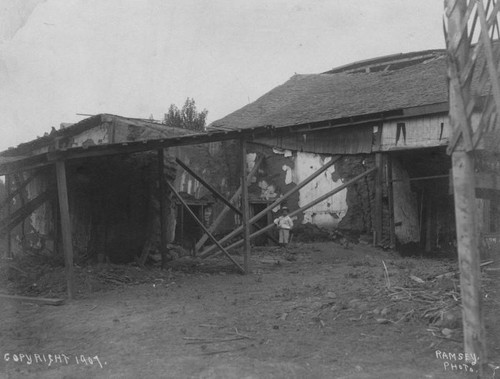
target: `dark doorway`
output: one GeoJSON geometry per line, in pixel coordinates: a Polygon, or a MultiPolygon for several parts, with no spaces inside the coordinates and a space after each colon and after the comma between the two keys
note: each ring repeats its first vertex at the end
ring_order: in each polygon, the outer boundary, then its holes
{"type": "MultiPolygon", "coordinates": [[[[251,213],[250,218],[265,210],[270,203],[266,201],[260,201],[258,202],[250,202],[250,209],[251,213]]],[[[261,219],[256,222],[252,228],[252,233],[263,228],[273,222],[272,218],[271,211],[268,211],[266,216],[262,217],[261,219]]],[[[265,233],[253,239],[253,244],[256,246],[265,246],[270,242],[268,233],[265,233]]]]}
{"type": "MultiPolygon", "coordinates": [[[[201,238],[203,231],[194,218],[186,211],[182,205],[177,205],[177,217],[175,237],[175,243],[192,252],[197,241],[201,238]]],[[[196,204],[198,205],[189,205],[189,207],[198,218],[198,219],[202,219],[203,209],[203,205],[196,204]]]]}

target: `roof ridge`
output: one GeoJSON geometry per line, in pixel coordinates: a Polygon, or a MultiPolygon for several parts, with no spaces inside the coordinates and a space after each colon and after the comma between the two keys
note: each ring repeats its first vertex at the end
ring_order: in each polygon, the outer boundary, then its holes
{"type": "MultiPolygon", "coordinates": [[[[415,64],[421,63],[422,59],[438,57],[445,55],[446,51],[445,49],[432,49],[415,52],[392,54],[353,62],[336,67],[323,73],[324,74],[335,74],[345,72],[349,72],[361,70],[367,70],[367,72],[371,72],[370,67],[377,67],[387,65],[387,66],[404,62],[415,62],[415,64]]],[[[381,71],[380,69],[375,71],[381,71]]]]}

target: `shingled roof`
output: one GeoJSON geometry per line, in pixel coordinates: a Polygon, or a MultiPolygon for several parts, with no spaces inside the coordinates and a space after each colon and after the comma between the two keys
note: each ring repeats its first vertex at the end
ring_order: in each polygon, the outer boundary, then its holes
{"type": "Polygon", "coordinates": [[[212,123],[210,127],[245,129],[256,126],[269,125],[276,127],[292,126],[373,114],[433,104],[446,103],[448,99],[448,92],[446,70],[446,54],[444,50],[429,50],[419,53],[399,54],[351,64],[321,74],[295,75],[285,83],[273,89],[252,103],[212,123]]]}

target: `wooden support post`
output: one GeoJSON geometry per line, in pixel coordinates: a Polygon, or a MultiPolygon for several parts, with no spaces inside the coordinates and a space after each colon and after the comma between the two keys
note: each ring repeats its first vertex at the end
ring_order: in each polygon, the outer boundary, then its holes
{"type": "Polygon", "coordinates": [[[481,276],[476,221],[474,170],[474,161],[471,153],[454,151],[452,155],[455,210],[460,276],[460,284],[462,300],[464,343],[465,353],[476,354],[483,362],[486,353],[484,341],[484,330],[481,305],[481,276]]]}
{"type": "Polygon", "coordinates": [[[59,206],[58,202],[57,197],[54,197],[52,204],[53,229],[53,234],[54,252],[53,250],[54,255],[58,255],[60,253],[60,249],[59,245],[60,241],[59,237],[60,233],[60,226],[59,206]]]}
{"type": "Polygon", "coordinates": [[[162,269],[166,268],[167,258],[167,236],[166,213],[165,188],[164,165],[164,150],[159,148],[158,153],[158,197],[160,205],[159,204],[160,243],[161,265],[162,269]]]}
{"type": "Polygon", "coordinates": [[[383,220],[382,216],[383,214],[382,203],[383,193],[382,189],[383,177],[383,157],[381,153],[375,153],[375,160],[377,171],[375,178],[375,199],[374,220],[373,224],[374,228],[374,239],[373,244],[376,246],[380,245],[382,241],[383,220]]]}
{"type": "Polygon", "coordinates": [[[483,215],[482,213],[483,221],[483,229],[485,233],[489,233],[492,231],[491,228],[491,200],[489,199],[483,199],[484,204],[483,205],[483,215]]]}
{"type": "MultiPolygon", "coordinates": [[[[212,224],[208,229],[212,233],[214,232],[224,219],[231,208],[226,205],[222,211],[219,214],[212,224]]],[[[255,162],[254,166],[250,172],[247,177],[247,182],[251,181],[251,179],[257,171],[261,163],[263,162],[264,158],[261,154],[255,162]]],[[[209,237],[205,233],[196,244],[195,251],[199,251],[209,237]]],[[[238,200],[241,195],[241,191],[242,189],[241,184],[229,201],[234,204],[238,200]]]]}
{"type": "Polygon", "coordinates": [[[56,171],[58,195],[60,210],[60,214],[62,237],[66,271],[67,285],[68,297],[71,301],[74,297],[73,259],[73,251],[71,226],[71,222],[69,210],[68,191],[66,175],[66,166],[64,161],[56,161],[56,171]]]}
{"type": "Polygon", "coordinates": [[[243,274],[245,271],[231,256],[227,251],[208,230],[203,223],[189,207],[188,205],[179,193],[178,193],[170,182],[166,182],[167,187],[169,188],[173,195],[177,198],[184,208],[191,216],[194,220],[204,231],[209,237],[217,246],[233,263],[243,274]]]}
{"type": "Polygon", "coordinates": [[[395,226],[394,211],[394,199],[393,182],[392,161],[392,157],[389,155],[386,156],[387,168],[387,176],[386,174],[387,182],[387,188],[389,211],[390,233],[390,249],[395,248],[396,244],[395,226]]]}
{"type": "Polygon", "coordinates": [[[241,171],[242,203],[242,222],[244,237],[244,269],[246,273],[249,273],[249,257],[251,248],[250,243],[250,234],[249,211],[249,203],[248,188],[246,168],[247,165],[246,160],[247,150],[246,145],[246,141],[242,138],[240,142],[241,146],[241,171]]]}
{"type": "MultiPolygon", "coordinates": [[[[334,165],[334,163],[340,159],[340,156],[334,156],[329,162],[325,164],[319,169],[312,174],[301,182],[300,184],[293,188],[256,215],[249,219],[249,223],[250,225],[257,221],[266,215],[268,211],[272,210],[313,180],[315,178],[332,166],[334,165]]],[[[232,232],[227,235],[218,242],[223,243],[237,235],[242,232],[243,228],[242,226],[237,228],[232,232]]],[[[215,246],[210,246],[204,251],[199,256],[203,258],[211,254],[216,248],[215,246]]]]}
{"type": "Polygon", "coordinates": [[[426,253],[430,253],[432,249],[432,220],[433,204],[433,200],[431,196],[427,196],[426,200],[425,213],[426,222],[425,223],[425,228],[426,232],[425,237],[425,251],[426,253]]]}
{"type": "MultiPolygon", "coordinates": [[[[471,75],[468,81],[457,85],[450,85],[450,122],[454,135],[459,129],[463,130],[460,140],[452,153],[453,186],[454,194],[456,227],[458,251],[460,274],[460,286],[462,301],[464,346],[465,354],[471,354],[479,359],[479,377],[483,377],[482,367],[486,362],[485,334],[481,306],[481,276],[476,221],[474,159],[473,152],[466,152],[467,142],[471,137],[466,134],[472,130],[470,121],[465,108],[470,102],[470,85],[471,75]]],[[[466,1],[456,1],[453,7],[450,7],[448,15],[448,41],[456,41],[463,36],[463,32],[467,33],[467,28],[462,27],[467,21],[465,17],[467,6],[466,1]]],[[[457,83],[460,77],[460,70],[466,67],[470,52],[469,45],[461,42],[454,53],[458,71],[455,77],[451,77],[450,83],[457,83]]]]}
{"type": "MultiPolygon", "coordinates": [[[[15,183],[16,191],[17,189],[19,200],[20,198],[21,207],[25,207],[27,201],[27,196],[25,193],[24,189],[23,182],[20,178],[20,175],[22,175],[22,173],[18,172],[12,175],[15,183]]],[[[25,237],[25,221],[24,219],[21,223],[21,232],[22,238],[24,241],[25,237]]]]}
{"type": "MultiPolygon", "coordinates": [[[[11,192],[11,175],[5,175],[6,184],[7,198],[8,203],[7,204],[7,219],[10,219],[12,208],[11,203],[12,205],[11,192]]],[[[7,258],[12,258],[11,232],[11,231],[10,227],[6,232],[6,240],[7,250],[6,254],[7,258]]]]}

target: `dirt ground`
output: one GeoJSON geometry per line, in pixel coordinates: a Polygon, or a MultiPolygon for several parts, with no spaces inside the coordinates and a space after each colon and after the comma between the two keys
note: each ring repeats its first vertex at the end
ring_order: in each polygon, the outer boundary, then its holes
{"type": "MultiPolygon", "coordinates": [[[[83,267],[77,269],[78,299],[60,306],[53,306],[0,299],[1,339],[0,378],[367,378],[434,378],[477,377],[477,366],[466,369],[463,353],[456,260],[408,258],[360,244],[346,248],[332,242],[292,245],[288,252],[275,248],[255,248],[251,260],[253,274],[240,276],[222,256],[200,262],[185,258],[166,271],[128,266],[83,267]]],[[[487,378],[494,378],[494,366],[500,366],[500,285],[499,261],[487,266],[483,272],[485,321],[488,339],[487,378]]],[[[65,295],[62,271],[49,267],[44,274],[34,277],[26,267],[3,270],[2,285],[3,292],[53,297],[65,295]],[[15,283],[17,277],[24,277],[24,288],[15,283]]]]}

